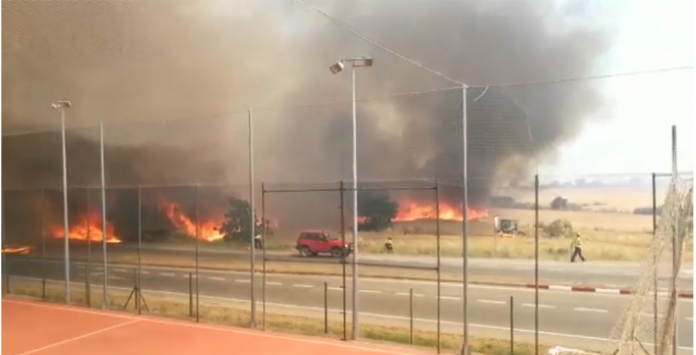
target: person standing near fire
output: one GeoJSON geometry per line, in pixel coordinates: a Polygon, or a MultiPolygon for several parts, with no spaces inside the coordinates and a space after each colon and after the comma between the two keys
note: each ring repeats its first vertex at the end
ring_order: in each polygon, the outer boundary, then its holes
{"type": "Polygon", "coordinates": [[[393,242],[391,237],[388,237],[386,242],[385,243],[385,248],[387,252],[391,254],[393,251],[393,242]]]}
{"type": "Polygon", "coordinates": [[[571,243],[572,256],[571,257],[571,262],[575,262],[575,258],[578,257],[580,258],[582,262],[585,262],[585,258],[582,254],[582,240],[581,235],[580,233],[576,233],[576,235],[574,239],[571,243]]]}

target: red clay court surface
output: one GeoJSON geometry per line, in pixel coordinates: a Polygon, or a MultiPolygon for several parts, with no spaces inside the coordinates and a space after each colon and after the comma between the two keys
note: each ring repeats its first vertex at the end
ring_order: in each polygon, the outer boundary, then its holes
{"type": "Polygon", "coordinates": [[[422,355],[427,353],[398,348],[382,347],[352,342],[289,335],[245,329],[180,321],[79,308],[35,302],[3,299],[2,304],[2,355],[9,355],[151,355],[229,354],[234,355],[389,355],[422,355]]]}

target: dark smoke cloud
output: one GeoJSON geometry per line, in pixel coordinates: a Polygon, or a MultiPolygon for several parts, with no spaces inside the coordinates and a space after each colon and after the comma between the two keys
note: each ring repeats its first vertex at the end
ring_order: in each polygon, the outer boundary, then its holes
{"type": "MultiPolygon", "coordinates": [[[[277,1],[57,1],[3,2],[3,132],[58,128],[57,114],[47,105],[56,99],[69,98],[76,106],[68,112],[70,127],[106,122],[107,185],[227,182],[242,184],[248,180],[246,107],[337,101],[350,98],[348,73],[332,76],[326,67],[338,59],[358,55],[374,55],[376,67],[358,71],[359,97],[450,87],[449,83],[371,46],[295,2],[277,1]]],[[[499,84],[581,76],[592,72],[594,60],[606,49],[607,35],[580,17],[569,20],[567,10],[576,2],[502,1],[419,1],[397,2],[371,1],[317,2],[316,5],[394,49],[469,85],[499,84]]],[[[471,88],[468,93],[470,180],[472,203],[482,206],[497,181],[519,178],[534,157],[538,157],[577,134],[584,120],[602,104],[594,82],[500,88],[471,88]]],[[[361,179],[437,178],[461,184],[461,91],[457,90],[359,103],[359,170],[361,179]]],[[[257,179],[268,181],[331,181],[350,178],[351,137],[350,103],[279,110],[254,109],[257,179]]],[[[3,187],[60,186],[60,136],[54,133],[3,138],[3,187]]],[[[69,179],[71,186],[99,183],[98,132],[93,129],[72,130],[68,137],[69,179]]],[[[443,193],[450,202],[460,201],[455,187],[443,193]]]]}

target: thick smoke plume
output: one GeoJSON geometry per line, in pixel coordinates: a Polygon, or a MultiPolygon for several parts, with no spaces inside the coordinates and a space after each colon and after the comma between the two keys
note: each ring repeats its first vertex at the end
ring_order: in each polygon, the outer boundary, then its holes
{"type": "MultiPolygon", "coordinates": [[[[70,185],[97,185],[99,180],[98,122],[105,122],[107,186],[229,182],[241,184],[247,183],[247,107],[253,107],[256,177],[259,181],[316,182],[350,179],[350,73],[330,74],[327,67],[340,58],[369,54],[375,58],[375,67],[357,70],[359,98],[450,87],[454,85],[368,44],[295,1],[85,1],[3,1],[3,132],[59,129],[59,116],[48,104],[57,99],[71,99],[75,107],[67,111],[69,127],[92,126],[68,132],[68,175],[70,185]],[[336,102],[336,104],[300,107],[296,104],[336,102]]],[[[591,82],[544,85],[484,88],[488,84],[515,83],[585,75],[592,71],[594,59],[606,49],[606,35],[572,13],[574,2],[504,1],[410,1],[401,3],[374,1],[318,2],[317,6],[390,47],[473,87],[468,92],[470,198],[475,205],[483,205],[495,182],[522,177],[533,158],[542,156],[578,132],[584,120],[598,107],[600,98],[591,82]]],[[[451,90],[360,102],[358,106],[359,176],[361,180],[435,178],[461,185],[461,90],[451,90]]],[[[56,132],[3,137],[3,188],[61,186],[60,137],[56,132]]],[[[456,188],[444,189],[444,197],[453,203],[461,201],[456,188]]]]}

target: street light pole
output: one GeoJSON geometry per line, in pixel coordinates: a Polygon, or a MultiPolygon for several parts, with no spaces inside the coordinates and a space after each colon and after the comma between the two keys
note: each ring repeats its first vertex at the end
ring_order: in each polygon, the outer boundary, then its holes
{"type": "Polygon", "coordinates": [[[359,320],[358,295],[359,291],[358,272],[358,205],[357,160],[357,123],[356,100],[356,74],[355,65],[351,66],[352,86],[352,163],[353,197],[353,246],[352,279],[352,297],[353,301],[352,310],[352,336],[353,340],[357,340],[359,336],[359,320]]]}
{"type": "Polygon", "coordinates": [[[357,110],[356,87],[356,68],[363,67],[372,67],[373,59],[369,57],[356,57],[354,58],[340,60],[329,68],[332,73],[336,74],[343,70],[346,62],[351,64],[352,106],[352,159],[353,203],[353,230],[352,243],[353,249],[352,264],[352,339],[355,340],[359,337],[359,318],[358,297],[359,293],[358,248],[358,243],[359,239],[358,232],[358,193],[357,160],[357,110]]]}
{"type": "Polygon", "coordinates": [[[468,137],[467,100],[467,87],[462,85],[462,158],[462,210],[463,217],[462,226],[462,253],[463,259],[462,263],[463,283],[463,298],[462,296],[463,306],[462,320],[463,326],[463,342],[461,350],[461,355],[469,355],[469,344],[468,317],[468,181],[468,137]]]}
{"type": "Polygon", "coordinates": [[[62,163],[62,179],[63,195],[64,239],[64,252],[65,286],[65,301],[69,304],[71,300],[70,286],[69,241],[68,210],[67,189],[67,169],[66,136],[65,109],[71,107],[71,101],[58,101],[51,104],[52,108],[60,110],[61,116],[62,163]]]}

